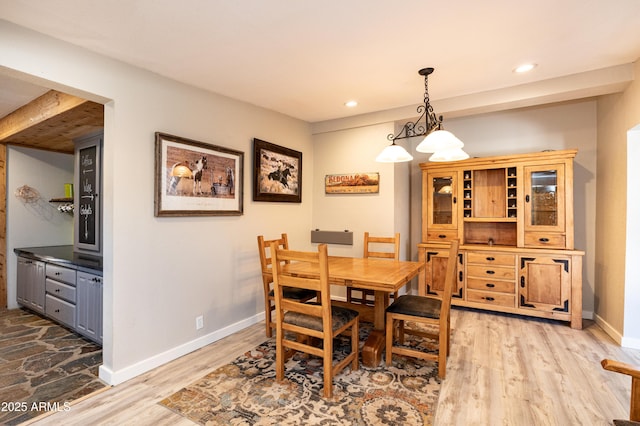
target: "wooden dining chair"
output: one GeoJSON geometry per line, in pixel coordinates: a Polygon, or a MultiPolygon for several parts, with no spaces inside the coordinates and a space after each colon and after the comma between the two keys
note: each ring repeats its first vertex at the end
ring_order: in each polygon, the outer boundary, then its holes
{"type": "MultiPolygon", "coordinates": [[[[272,258],[271,243],[275,243],[278,248],[289,249],[287,234],[282,232],[280,239],[267,240],[261,235],[257,237],[262,275],[265,309],[265,314],[266,336],[270,339],[273,335],[273,330],[276,326],[273,317],[273,313],[275,310],[275,301],[273,287],[272,258]]],[[[307,301],[316,297],[316,292],[298,289],[286,289],[288,297],[303,301],[307,301]]]]}
{"type": "Polygon", "coordinates": [[[443,380],[446,375],[446,361],[450,351],[450,312],[452,292],[456,282],[457,257],[458,253],[459,241],[454,239],[450,245],[445,278],[444,292],[441,299],[424,296],[410,295],[403,295],[396,299],[386,310],[386,365],[390,366],[392,362],[392,355],[396,354],[428,360],[438,361],[438,376],[443,380]],[[436,354],[404,346],[405,333],[436,340],[438,345],[438,350],[436,354]],[[420,327],[420,325],[438,329],[436,333],[432,333],[420,327]],[[405,321],[411,321],[411,327],[406,327],[405,321]],[[397,336],[398,346],[393,344],[397,336]]]}
{"type": "Polygon", "coordinates": [[[281,382],[284,378],[284,368],[285,360],[288,356],[287,351],[299,351],[323,358],[323,397],[331,398],[333,391],[333,377],[350,364],[353,371],[359,369],[358,349],[359,317],[356,311],[331,305],[327,245],[319,244],[317,252],[306,252],[278,249],[276,243],[271,243],[271,251],[273,256],[275,301],[276,305],[276,379],[281,382]],[[282,270],[285,266],[287,262],[308,262],[319,267],[319,278],[312,278],[286,275],[282,270]],[[343,333],[350,334],[351,350],[349,355],[333,364],[333,339],[343,333]],[[316,302],[303,303],[299,300],[287,297],[286,288],[294,288],[307,291],[317,292],[319,296],[316,302]],[[322,342],[320,348],[312,344],[318,340],[322,342]]]}
{"type": "MultiPolygon", "coordinates": [[[[393,237],[380,237],[370,236],[369,232],[364,232],[364,247],[363,258],[375,258],[399,260],[400,246],[400,233],[396,233],[393,237]],[[386,250],[382,250],[383,246],[386,250]]],[[[373,290],[362,289],[351,287],[347,287],[347,303],[353,303],[374,306],[375,297],[373,290]]],[[[398,292],[394,292],[392,295],[394,299],[398,297],[398,292]]]]}
{"type": "Polygon", "coordinates": [[[629,421],[625,420],[613,420],[615,426],[619,426],[636,425],[640,425],[640,367],[633,366],[629,364],[609,359],[605,359],[601,361],[602,367],[607,370],[631,376],[631,387],[630,410],[630,416],[629,421]]]}

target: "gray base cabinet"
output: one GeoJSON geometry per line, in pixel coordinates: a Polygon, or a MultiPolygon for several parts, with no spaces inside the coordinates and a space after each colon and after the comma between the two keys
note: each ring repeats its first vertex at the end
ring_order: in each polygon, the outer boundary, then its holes
{"type": "Polygon", "coordinates": [[[45,268],[46,274],[45,287],[46,291],[45,310],[46,315],[63,324],[75,330],[76,302],[76,271],[72,269],[62,267],[53,264],[47,263],[45,268]]]}
{"type": "Polygon", "coordinates": [[[103,298],[102,277],[84,272],[78,272],[76,286],[77,291],[76,310],[76,331],[86,337],[98,343],[102,344],[102,314],[103,298]]]}
{"type": "Polygon", "coordinates": [[[19,305],[46,316],[55,321],[75,331],[85,337],[101,345],[103,340],[103,283],[100,275],[65,267],[59,265],[22,256],[18,256],[17,277],[17,301],[19,305]]]}
{"type": "Polygon", "coordinates": [[[17,278],[17,301],[20,305],[39,313],[44,313],[45,309],[45,264],[44,262],[22,257],[18,257],[17,278]]]}

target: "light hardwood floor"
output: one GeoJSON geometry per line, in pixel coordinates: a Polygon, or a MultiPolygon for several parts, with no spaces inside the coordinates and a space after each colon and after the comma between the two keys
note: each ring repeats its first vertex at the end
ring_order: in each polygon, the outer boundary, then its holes
{"type": "MultiPolygon", "coordinates": [[[[452,341],[446,379],[443,383],[435,421],[436,425],[609,425],[613,418],[629,418],[630,378],[603,370],[600,365],[601,359],[608,357],[640,366],[640,351],[621,348],[591,321],[584,320],[584,330],[573,330],[563,323],[455,308],[452,313],[452,341]]],[[[73,405],[69,412],[60,412],[35,421],[36,425],[189,425],[193,424],[156,403],[160,400],[264,341],[264,325],[260,323],[134,379],[73,405]]]]}

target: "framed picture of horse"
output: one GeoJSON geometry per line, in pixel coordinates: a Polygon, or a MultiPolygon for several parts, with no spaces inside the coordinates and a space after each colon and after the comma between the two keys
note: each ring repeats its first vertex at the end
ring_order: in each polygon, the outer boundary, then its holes
{"type": "Polygon", "coordinates": [[[188,216],[243,215],[243,173],[244,153],[239,151],[167,134],[156,132],[155,137],[156,156],[155,161],[155,198],[154,202],[155,216],[188,216]]]}
{"type": "Polygon", "coordinates": [[[258,139],[254,138],[253,201],[285,202],[301,203],[302,179],[302,153],[291,149],[258,139]]]}

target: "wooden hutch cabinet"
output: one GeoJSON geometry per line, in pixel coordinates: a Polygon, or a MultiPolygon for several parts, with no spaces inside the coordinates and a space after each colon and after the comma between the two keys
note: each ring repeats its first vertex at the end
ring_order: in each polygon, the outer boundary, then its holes
{"type": "Polygon", "coordinates": [[[572,328],[582,328],[582,258],[585,252],[574,249],[573,192],[573,161],[577,150],[561,150],[527,154],[478,158],[446,163],[422,163],[422,243],[418,245],[420,259],[426,266],[419,279],[419,294],[440,294],[447,260],[447,242],[458,238],[461,243],[458,261],[458,285],[451,300],[454,305],[554,319],[570,322],[572,328]]]}

